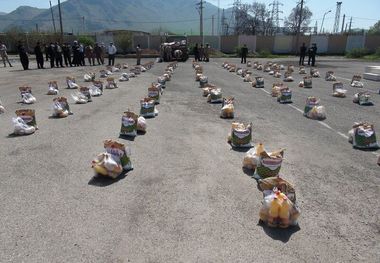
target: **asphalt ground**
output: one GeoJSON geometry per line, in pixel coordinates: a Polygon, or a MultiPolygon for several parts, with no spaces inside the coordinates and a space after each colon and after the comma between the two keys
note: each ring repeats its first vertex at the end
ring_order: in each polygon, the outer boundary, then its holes
{"type": "MultiPolygon", "coordinates": [[[[265,77],[265,89],[253,88],[238,76],[220,67],[224,59],[216,59],[202,64],[210,82],[222,88],[224,96],[235,96],[235,120],[253,123],[253,142],[264,142],[267,149],[287,148],[280,174],[295,185],[301,213],[298,226],[283,230],[268,228],[258,223],[262,194],[257,188],[257,182],[242,170],[242,162],[245,152],[233,150],[226,140],[232,120],[219,119],[221,104],[208,104],[202,95],[190,62],[180,63],[162,96],[158,116],[148,120],[147,133],[131,141],[119,138],[121,114],[127,109],[139,111],[139,100],[147,94],[147,88],[163,71],[167,63],[158,63],[149,71],[127,82],[119,83],[119,89],[105,91],[104,95],[85,105],[75,105],[70,98],[71,90],[65,89],[65,76],[76,76],[78,84],[83,84],[83,74],[87,71],[99,72],[102,66],[22,71],[19,63],[13,68],[0,68],[0,97],[7,112],[0,116],[0,165],[1,169],[0,194],[0,262],[272,262],[277,259],[286,262],[378,262],[380,258],[379,217],[379,168],[376,164],[378,152],[354,150],[345,137],[355,121],[367,120],[380,130],[378,83],[364,80],[365,89],[372,91],[374,106],[366,107],[352,103],[352,96],[358,90],[349,86],[353,73],[363,73],[365,63],[347,59],[321,58],[317,65],[322,77],[313,79],[313,88],[308,90],[297,87],[302,77],[295,68],[294,82],[287,84],[293,91],[293,104],[279,104],[270,94],[272,83],[279,80],[260,71],[253,70],[254,74],[265,77]],[[117,139],[131,148],[134,169],[115,181],[94,179],[90,161],[103,150],[103,139],[117,139]],[[21,108],[35,108],[39,129],[34,135],[17,137],[8,136],[13,130],[11,122],[15,110],[21,108]],[[61,119],[51,119],[53,96],[46,95],[47,81],[58,80],[61,94],[68,97],[74,115],[61,119]],[[327,119],[321,122],[305,118],[301,112],[308,95],[319,97],[327,112],[327,119]],[[332,98],[332,82],[324,81],[324,73],[331,69],[348,90],[347,98],[332,98]],[[17,103],[20,99],[17,87],[30,83],[37,101],[34,105],[27,106],[17,103]]],[[[273,59],[270,61],[296,65],[295,59],[273,59]]],[[[132,65],[136,60],[118,60],[132,65]]],[[[239,59],[227,59],[237,63],[239,59]]],[[[269,59],[257,59],[265,63],[269,59]]]]}

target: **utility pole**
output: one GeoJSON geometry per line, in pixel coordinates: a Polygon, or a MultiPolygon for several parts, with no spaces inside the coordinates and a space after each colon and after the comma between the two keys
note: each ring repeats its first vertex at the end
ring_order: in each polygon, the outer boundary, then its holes
{"type": "Polygon", "coordinates": [[[214,36],[214,15],[212,15],[212,36],[214,36]]]}
{"type": "Polygon", "coordinates": [[[203,0],[202,0],[198,3],[197,4],[197,9],[200,15],[200,34],[201,40],[202,46],[204,42],[203,31],[203,7],[204,9],[203,4],[203,0]]]}
{"type": "Polygon", "coordinates": [[[301,25],[302,21],[303,6],[304,0],[301,0],[300,11],[299,15],[299,19],[297,28],[296,45],[295,50],[297,55],[298,51],[299,41],[301,25]]]}
{"type": "Polygon", "coordinates": [[[218,0],[218,5],[217,20],[217,35],[220,36],[220,0],[218,0]]]}
{"type": "Polygon", "coordinates": [[[350,18],[349,27],[349,33],[351,33],[352,23],[352,17],[350,18]]]}
{"type": "Polygon", "coordinates": [[[342,28],[341,29],[341,34],[343,34],[344,27],[345,21],[345,13],[343,16],[342,28]]]}
{"type": "Polygon", "coordinates": [[[279,13],[284,13],[278,9],[280,5],[283,6],[283,4],[276,0],[269,4],[269,6],[272,6],[271,17],[271,21],[272,25],[270,26],[274,26],[276,29],[277,30],[273,30],[273,27],[271,31],[274,32],[278,33],[279,31],[279,22],[280,18],[279,17],[279,13]]]}
{"type": "Polygon", "coordinates": [[[82,16],[82,34],[84,34],[85,30],[85,18],[86,17],[82,16]]]}
{"type": "Polygon", "coordinates": [[[342,2],[336,2],[337,5],[336,10],[335,19],[334,24],[333,33],[338,33],[339,27],[340,16],[341,6],[342,2]]]}
{"type": "Polygon", "coordinates": [[[56,29],[54,17],[53,12],[51,1],[49,1],[50,5],[50,7],[52,19],[54,31],[54,33],[56,33],[56,29]]]}
{"type": "Polygon", "coordinates": [[[62,43],[63,41],[63,27],[62,20],[61,5],[60,0],[58,0],[59,17],[60,23],[61,40],[62,43]]]}

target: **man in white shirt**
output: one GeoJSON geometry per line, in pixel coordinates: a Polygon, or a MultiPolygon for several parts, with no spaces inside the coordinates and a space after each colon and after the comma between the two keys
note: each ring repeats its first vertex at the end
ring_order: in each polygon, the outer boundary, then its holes
{"type": "Polygon", "coordinates": [[[6,60],[11,68],[12,66],[8,58],[7,52],[7,48],[5,44],[1,42],[0,43],[0,53],[2,60],[4,64],[4,67],[6,67],[6,60]]]}
{"type": "Polygon", "coordinates": [[[112,65],[113,67],[115,60],[115,55],[117,51],[117,50],[113,43],[111,42],[109,46],[108,45],[108,50],[107,50],[109,62],[108,65],[110,66],[112,65]]]}

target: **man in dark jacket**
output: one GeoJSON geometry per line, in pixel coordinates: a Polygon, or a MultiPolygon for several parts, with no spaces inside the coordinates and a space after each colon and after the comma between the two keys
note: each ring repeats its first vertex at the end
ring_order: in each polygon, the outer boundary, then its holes
{"type": "Polygon", "coordinates": [[[79,66],[80,64],[80,60],[79,55],[80,57],[79,50],[79,46],[77,41],[74,41],[74,43],[72,47],[73,55],[73,59],[72,64],[75,66],[79,66]]]}
{"type": "Polygon", "coordinates": [[[299,65],[304,65],[304,61],[306,54],[307,46],[306,48],[305,43],[302,43],[302,46],[300,48],[300,54],[299,65]]]}
{"type": "Polygon", "coordinates": [[[64,62],[67,68],[70,64],[70,67],[72,67],[71,56],[71,48],[70,46],[67,42],[62,45],[63,56],[64,58],[64,62]]]}
{"type": "Polygon", "coordinates": [[[43,69],[44,67],[44,60],[43,53],[41,47],[40,42],[37,42],[36,47],[35,45],[34,52],[36,57],[36,61],[37,63],[38,69],[43,69]]]}
{"type": "Polygon", "coordinates": [[[195,61],[199,61],[200,60],[200,56],[199,52],[198,43],[196,43],[193,49],[194,57],[195,61]]]}
{"type": "Polygon", "coordinates": [[[312,59],[311,57],[312,61],[312,65],[314,68],[315,64],[315,59],[317,52],[317,48],[316,43],[313,43],[312,46],[312,59]]]}
{"type": "Polygon", "coordinates": [[[17,49],[19,54],[20,60],[24,70],[28,70],[29,68],[29,62],[28,55],[27,51],[25,47],[22,43],[21,41],[18,41],[17,49]]]}
{"type": "Polygon", "coordinates": [[[246,63],[246,59],[248,54],[248,49],[245,43],[241,49],[241,63],[246,63]]]}
{"type": "Polygon", "coordinates": [[[51,44],[49,45],[47,51],[48,49],[48,55],[50,60],[50,64],[51,68],[54,68],[55,54],[55,45],[53,43],[49,43],[51,44]]]}
{"type": "Polygon", "coordinates": [[[94,51],[97,61],[98,65],[102,64],[102,65],[104,64],[103,55],[103,51],[101,47],[98,43],[95,43],[94,51]]]}

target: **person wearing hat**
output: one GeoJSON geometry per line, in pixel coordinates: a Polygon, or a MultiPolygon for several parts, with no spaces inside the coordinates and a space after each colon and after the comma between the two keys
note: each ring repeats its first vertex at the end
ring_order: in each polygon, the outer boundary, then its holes
{"type": "Polygon", "coordinates": [[[107,64],[110,66],[112,65],[113,66],[115,61],[115,57],[117,50],[114,44],[112,43],[114,42],[110,42],[110,45],[109,45],[107,50],[109,63],[107,64]]]}

